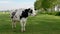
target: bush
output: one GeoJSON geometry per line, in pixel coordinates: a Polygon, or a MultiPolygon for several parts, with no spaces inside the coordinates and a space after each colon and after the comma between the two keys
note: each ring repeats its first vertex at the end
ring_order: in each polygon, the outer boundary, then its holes
{"type": "Polygon", "coordinates": [[[55,16],[60,16],[60,12],[57,12],[55,16]]]}
{"type": "Polygon", "coordinates": [[[50,12],[47,14],[52,15],[56,15],[57,12],[50,12]]]}
{"type": "Polygon", "coordinates": [[[46,14],[51,15],[60,16],[60,12],[56,11],[50,11],[52,12],[44,11],[39,11],[38,14],[46,14]]]}
{"type": "Polygon", "coordinates": [[[50,12],[46,11],[37,12],[40,14],[47,14],[51,15],[60,16],[60,12],[56,11],[52,11],[50,12]]]}

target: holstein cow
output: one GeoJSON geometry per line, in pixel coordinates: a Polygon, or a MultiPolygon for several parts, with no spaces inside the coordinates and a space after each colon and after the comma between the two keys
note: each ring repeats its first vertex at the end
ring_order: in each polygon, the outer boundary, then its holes
{"type": "Polygon", "coordinates": [[[20,21],[21,28],[21,32],[24,32],[25,30],[25,29],[27,18],[29,15],[34,16],[36,15],[35,11],[33,9],[29,8],[28,9],[24,9],[12,10],[11,13],[12,25],[13,30],[15,27],[16,29],[16,21],[20,21]]]}

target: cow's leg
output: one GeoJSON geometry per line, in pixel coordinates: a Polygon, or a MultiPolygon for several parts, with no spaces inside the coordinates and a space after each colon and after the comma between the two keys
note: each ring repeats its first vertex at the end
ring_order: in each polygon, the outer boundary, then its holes
{"type": "Polygon", "coordinates": [[[27,31],[25,30],[26,24],[26,20],[24,23],[24,31],[27,31]]]}
{"type": "Polygon", "coordinates": [[[23,32],[23,22],[24,21],[20,20],[21,28],[21,32],[23,32]]]}
{"type": "Polygon", "coordinates": [[[25,30],[27,18],[24,18],[24,25],[23,23],[24,27],[24,32],[25,30]]]}
{"type": "Polygon", "coordinates": [[[13,25],[13,20],[11,19],[12,28],[12,30],[14,26],[13,25]]]}
{"type": "Polygon", "coordinates": [[[16,21],[13,20],[12,23],[12,29],[15,29],[16,27],[16,21]]]}
{"type": "Polygon", "coordinates": [[[20,21],[21,27],[21,31],[24,32],[25,30],[25,29],[27,18],[22,18],[20,21]]]}

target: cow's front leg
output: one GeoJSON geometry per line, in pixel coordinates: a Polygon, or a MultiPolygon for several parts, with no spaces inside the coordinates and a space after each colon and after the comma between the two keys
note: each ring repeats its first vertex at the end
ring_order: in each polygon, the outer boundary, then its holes
{"type": "Polygon", "coordinates": [[[24,32],[25,30],[25,29],[27,18],[22,18],[20,21],[21,27],[21,31],[24,32]]]}
{"type": "Polygon", "coordinates": [[[23,26],[23,21],[22,20],[20,21],[21,27],[21,32],[25,32],[23,30],[24,27],[23,26]]]}
{"type": "Polygon", "coordinates": [[[27,18],[24,18],[24,31],[26,31],[26,26],[27,18]]]}
{"type": "Polygon", "coordinates": [[[26,31],[25,27],[26,29],[26,21],[24,22],[24,26],[23,30],[26,31]]]}

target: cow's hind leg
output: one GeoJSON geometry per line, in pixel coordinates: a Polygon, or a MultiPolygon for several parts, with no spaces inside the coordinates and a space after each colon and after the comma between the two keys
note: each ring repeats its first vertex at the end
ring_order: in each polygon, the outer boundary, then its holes
{"type": "Polygon", "coordinates": [[[15,32],[16,26],[16,21],[12,21],[12,28],[15,32]]]}

